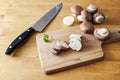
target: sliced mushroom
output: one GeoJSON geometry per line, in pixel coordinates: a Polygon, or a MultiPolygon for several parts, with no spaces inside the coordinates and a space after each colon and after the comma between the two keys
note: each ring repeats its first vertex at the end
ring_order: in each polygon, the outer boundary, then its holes
{"type": "Polygon", "coordinates": [[[51,53],[56,55],[60,52],[52,48],[50,50],[51,53]]]}
{"type": "Polygon", "coordinates": [[[91,4],[85,9],[90,13],[92,14],[96,12],[97,12],[98,9],[95,5],[91,4]]]}
{"type": "Polygon", "coordinates": [[[53,41],[52,44],[52,48],[57,51],[60,51],[61,49],[61,47],[57,45],[57,41],[53,41]]]}
{"type": "Polygon", "coordinates": [[[73,15],[74,16],[80,15],[82,10],[84,9],[82,7],[78,5],[75,5],[70,8],[73,15]]]}
{"type": "Polygon", "coordinates": [[[57,40],[53,42],[52,43],[51,49],[52,48],[50,51],[54,54],[60,54],[58,53],[62,50],[64,50],[70,47],[62,40],[57,40]]]}
{"type": "Polygon", "coordinates": [[[81,41],[81,39],[82,35],[78,34],[71,34],[69,38],[71,38],[69,39],[75,38],[81,41]]]}
{"type": "Polygon", "coordinates": [[[98,12],[94,14],[93,17],[93,23],[98,23],[99,24],[104,22],[105,18],[105,17],[102,13],[98,12]]]}
{"type": "Polygon", "coordinates": [[[85,23],[81,23],[80,26],[80,30],[86,33],[93,33],[94,29],[94,25],[92,23],[88,22],[83,22],[85,23]]]}
{"type": "Polygon", "coordinates": [[[62,49],[66,49],[70,47],[62,40],[57,40],[56,43],[56,45],[60,47],[62,49]]]}
{"type": "Polygon", "coordinates": [[[82,47],[81,41],[75,38],[72,38],[70,41],[69,47],[73,50],[78,51],[80,51],[82,47]]]}
{"type": "Polygon", "coordinates": [[[102,40],[106,40],[110,35],[110,31],[108,29],[104,28],[96,28],[94,32],[94,35],[97,39],[102,40]]]}

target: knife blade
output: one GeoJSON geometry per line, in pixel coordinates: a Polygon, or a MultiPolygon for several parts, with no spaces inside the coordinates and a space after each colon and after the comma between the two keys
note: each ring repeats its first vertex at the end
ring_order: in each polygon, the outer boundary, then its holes
{"type": "Polygon", "coordinates": [[[15,51],[15,49],[19,47],[25,43],[35,31],[36,31],[40,32],[44,30],[44,29],[53,19],[61,9],[62,7],[62,3],[59,4],[53,8],[49,11],[40,19],[31,27],[25,31],[14,40],[8,47],[5,53],[5,54],[10,55],[15,51]]]}

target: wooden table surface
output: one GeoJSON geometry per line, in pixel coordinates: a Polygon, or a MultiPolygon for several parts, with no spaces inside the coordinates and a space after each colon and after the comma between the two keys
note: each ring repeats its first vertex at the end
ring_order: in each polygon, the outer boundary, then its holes
{"type": "MultiPolygon", "coordinates": [[[[97,80],[120,80],[120,42],[104,45],[103,48],[105,56],[103,61],[77,68],[54,74],[50,75],[49,76],[42,73],[39,59],[38,54],[36,42],[36,35],[40,33],[36,32],[26,44],[17,50],[15,55],[13,57],[5,55],[5,51],[9,44],[20,34],[24,31],[31,26],[41,17],[54,6],[61,2],[61,0],[0,0],[0,80],[97,80]]],[[[119,27],[120,29],[120,1],[118,0],[62,0],[63,4],[63,8],[53,21],[48,26],[43,32],[51,31],[65,28],[69,28],[62,24],[62,19],[64,16],[71,15],[70,11],[70,7],[73,5],[78,4],[80,5],[84,8],[91,3],[95,4],[107,17],[106,21],[101,25],[95,25],[95,27],[105,27],[109,29],[117,28],[119,27]]]]}

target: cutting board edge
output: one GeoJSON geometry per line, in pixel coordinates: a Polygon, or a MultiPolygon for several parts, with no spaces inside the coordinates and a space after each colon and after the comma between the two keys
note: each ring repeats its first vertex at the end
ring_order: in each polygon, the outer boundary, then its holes
{"type": "MultiPolygon", "coordinates": [[[[42,66],[41,68],[42,72],[47,75],[54,74],[55,73],[64,71],[72,69],[79,67],[81,67],[85,65],[86,65],[100,61],[104,59],[104,52],[103,55],[98,58],[84,62],[75,64],[68,66],[67,66],[60,68],[52,70],[47,71],[49,70],[46,71],[42,66]]],[[[40,60],[40,62],[41,62],[41,61],[40,60]]]]}

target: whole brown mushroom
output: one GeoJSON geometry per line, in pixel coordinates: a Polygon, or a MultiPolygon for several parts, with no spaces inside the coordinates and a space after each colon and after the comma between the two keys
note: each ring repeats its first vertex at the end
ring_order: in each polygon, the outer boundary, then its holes
{"type": "Polygon", "coordinates": [[[81,13],[80,17],[81,15],[81,19],[78,15],[78,21],[81,21],[82,19],[82,22],[86,22],[90,21],[91,23],[92,19],[92,15],[85,10],[82,10],[81,13]]]}
{"type": "Polygon", "coordinates": [[[102,13],[98,12],[94,14],[93,17],[93,23],[98,23],[99,24],[104,22],[105,18],[105,17],[102,13]]]}
{"type": "Polygon", "coordinates": [[[94,34],[95,38],[99,39],[97,40],[103,40],[101,41],[108,39],[110,35],[110,31],[108,29],[104,28],[97,28],[94,30],[94,34]]]}
{"type": "Polygon", "coordinates": [[[93,14],[98,11],[98,9],[95,5],[91,4],[85,9],[90,13],[93,14]]]}
{"type": "Polygon", "coordinates": [[[80,30],[84,32],[85,33],[93,33],[94,29],[94,25],[90,22],[84,22],[80,24],[80,30]]]}
{"type": "Polygon", "coordinates": [[[81,11],[84,9],[82,7],[78,5],[75,5],[70,8],[73,16],[76,16],[81,14],[81,11]]]}

